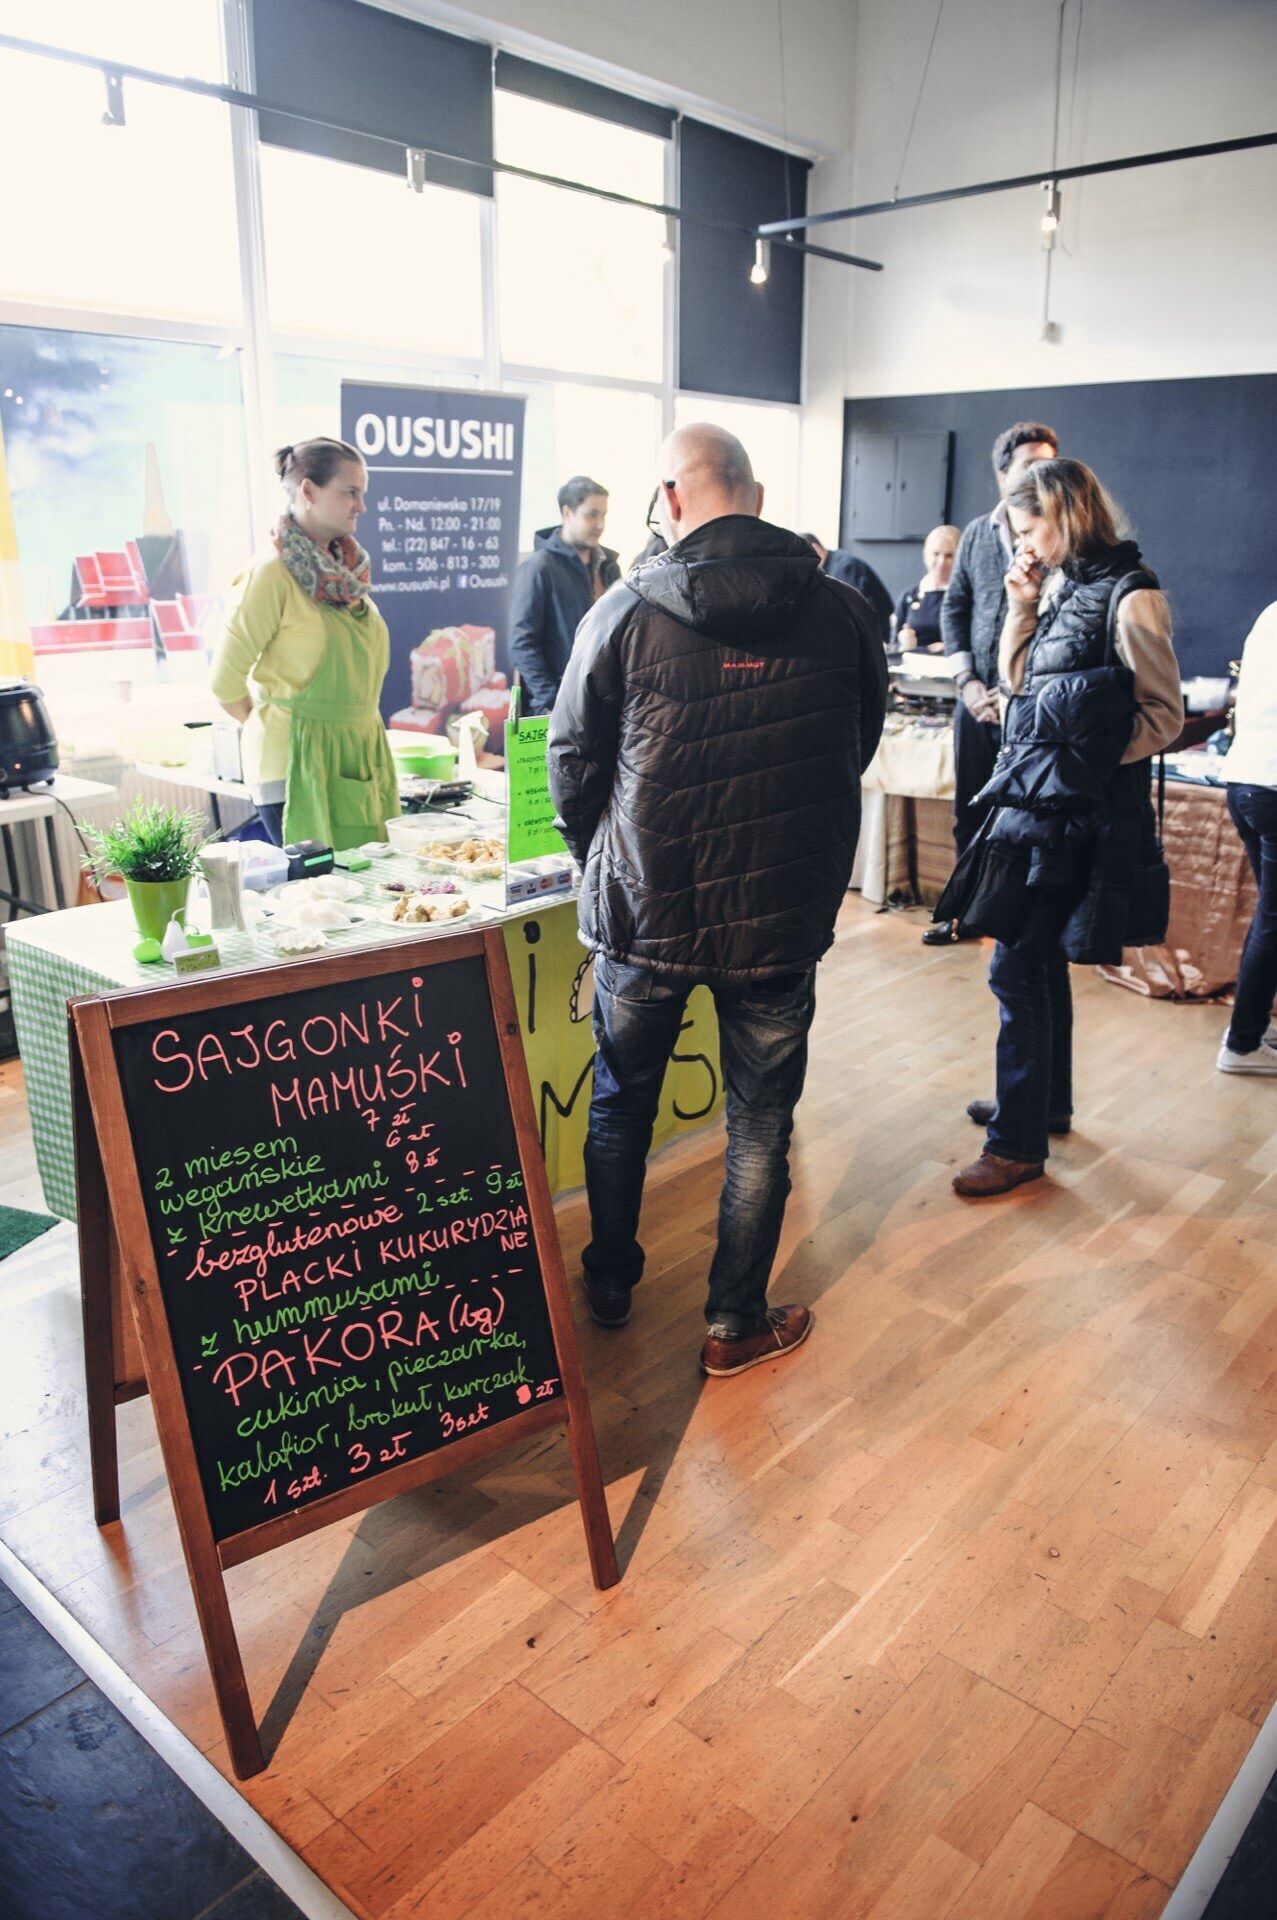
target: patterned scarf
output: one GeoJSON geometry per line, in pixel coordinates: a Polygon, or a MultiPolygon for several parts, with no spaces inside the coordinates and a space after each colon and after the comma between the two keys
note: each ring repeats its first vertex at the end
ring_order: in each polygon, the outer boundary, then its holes
{"type": "Polygon", "coordinates": [[[370,560],[367,552],[352,536],[340,535],[326,548],[320,546],[304,532],[287,511],[271,532],[272,543],[291,574],[301,587],[320,604],[359,611],[370,586],[370,560]]]}

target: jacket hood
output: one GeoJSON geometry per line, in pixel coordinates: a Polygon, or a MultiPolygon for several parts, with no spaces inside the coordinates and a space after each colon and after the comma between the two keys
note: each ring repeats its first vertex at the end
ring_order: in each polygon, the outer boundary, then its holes
{"type": "MultiPolygon", "coordinates": [[[[561,524],[535,531],[534,540],[534,550],[553,552],[580,565],[578,552],[563,539],[561,524]]],[[[619,557],[617,551],[601,545],[598,550],[604,561],[616,561],[619,557]]]]}
{"type": "Polygon", "coordinates": [[[809,544],[793,533],[752,516],[728,515],[707,522],[667,551],[634,569],[625,582],[649,605],[704,634],[729,641],[747,636],[757,645],[769,628],[780,627],[819,578],[820,564],[809,544]]]}

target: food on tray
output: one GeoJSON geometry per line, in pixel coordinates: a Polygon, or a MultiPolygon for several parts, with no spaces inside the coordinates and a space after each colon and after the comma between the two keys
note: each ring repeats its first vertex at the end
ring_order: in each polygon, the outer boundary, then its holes
{"type": "MultiPolygon", "coordinates": [[[[460,894],[461,890],[456,881],[442,877],[432,881],[430,892],[436,894],[460,894]]],[[[399,880],[382,882],[383,891],[400,894],[417,890],[409,883],[399,880]]]]}
{"type": "Polygon", "coordinates": [[[354,918],[345,906],[335,900],[311,899],[287,903],[281,902],[278,915],[280,921],[290,926],[335,931],[347,930],[355,923],[354,918]]]}
{"type": "Polygon", "coordinates": [[[301,954],[319,950],[326,945],[325,935],[319,928],[285,923],[274,928],[271,935],[271,943],[280,954],[301,954]]]}
{"type": "Polygon", "coordinates": [[[362,916],[350,905],[361,893],[360,883],[346,875],[331,874],[290,883],[280,888],[273,902],[277,923],[328,931],[348,930],[362,916]]]}
{"type": "Polygon", "coordinates": [[[427,840],[416,851],[416,857],[433,869],[463,873],[473,878],[492,877],[502,873],[506,851],[502,841],[490,835],[475,834],[461,840],[427,840]]]}
{"type": "Polygon", "coordinates": [[[344,901],[356,897],[360,890],[360,884],[348,875],[337,872],[329,873],[289,884],[288,892],[303,894],[303,897],[330,899],[344,901]]]}
{"type": "Polygon", "coordinates": [[[465,917],[470,909],[465,897],[457,893],[408,892],[400,895],[390,910],[389,918],[394,923],[415,925],[436,924],[465,917]]]}

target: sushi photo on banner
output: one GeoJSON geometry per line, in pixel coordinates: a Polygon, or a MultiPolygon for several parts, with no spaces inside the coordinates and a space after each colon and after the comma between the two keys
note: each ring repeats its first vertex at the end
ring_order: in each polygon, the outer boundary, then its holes
{"type": "Polygon", "coordinates": [[[360,538],[370,554],[372,591],[390,630],[391,664],[382,693],[382,714],[389,726],[443,736],[453,715],[480,712],[488,723],[490,743],[500,752],[510,705],[509,612],[517,562],[525,400],[517,395],[344,381],[341,390],[342,437],[358,449],[368,468],[367,510],[360,523],[360,538]]]}

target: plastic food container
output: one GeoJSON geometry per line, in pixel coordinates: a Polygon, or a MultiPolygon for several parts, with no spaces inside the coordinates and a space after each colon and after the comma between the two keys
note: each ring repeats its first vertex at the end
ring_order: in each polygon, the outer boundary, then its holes
{"type": "Polygon", "coordinates": [[[445,739],[436,744],[427,742],[391,748],[399,775],[446,779],[451,778],[457,763],[457,753],[445,739]]]}
{"type": "Polygon", "coordinates": [[[386,824],[387,837],[390,848],[399,853],[414,853],[427,839],[435,837],[440,830],[440,825],[427,814],[408,814],[389,820],[386,824]]]}
{"type": "Polygon", "coordinates": [[[243,886],[254,891],[265,891],[288,880],[289,862],[283,850],[265,842],[245,841],[241,845],[241,874],[243,886]]]}

